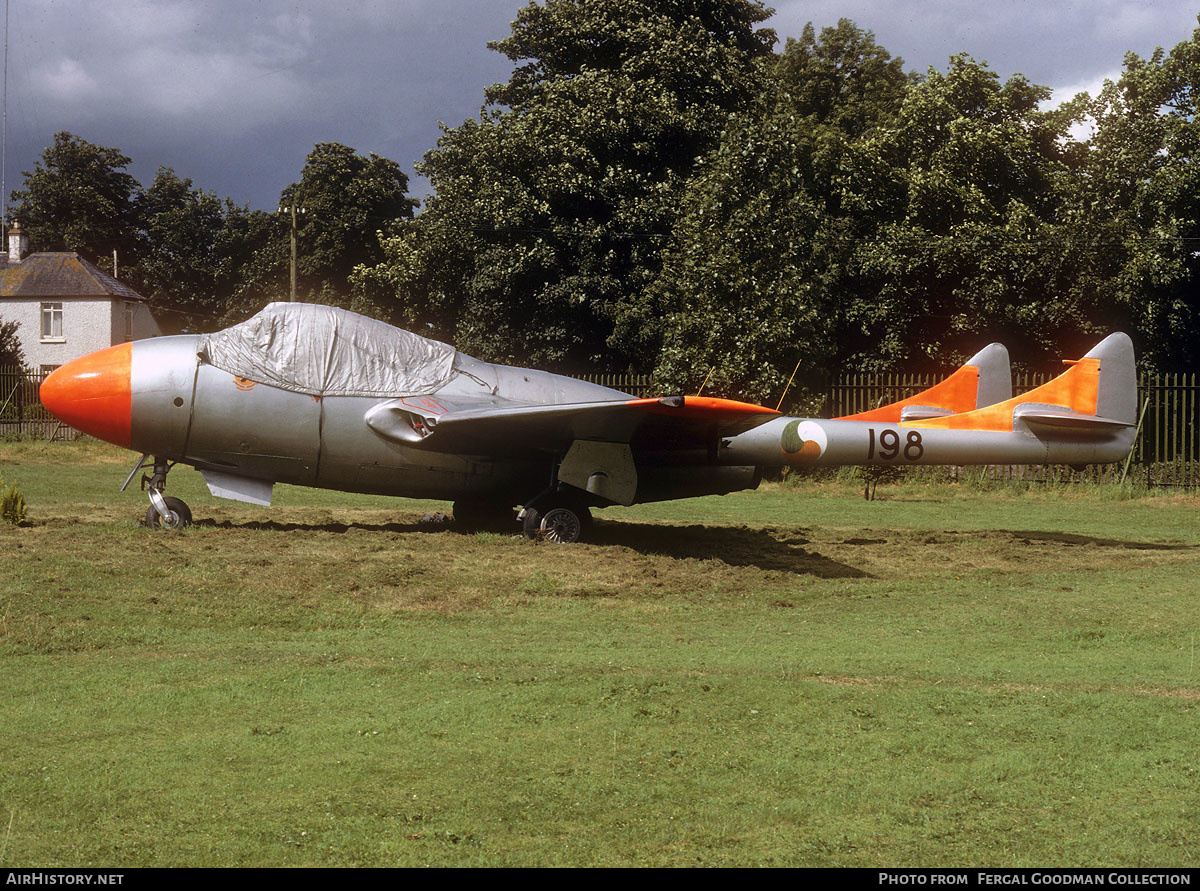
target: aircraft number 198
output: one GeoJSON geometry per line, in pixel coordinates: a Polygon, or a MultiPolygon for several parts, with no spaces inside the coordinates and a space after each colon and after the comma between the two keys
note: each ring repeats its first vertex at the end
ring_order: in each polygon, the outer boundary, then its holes
{"type": "MultiPolygon", "coordinates": [[[[906,461],[917,461],[924,455],[924,449],[920,432],[915,430],[908,431],[907,438],[903,446],[901,446],[900,432],[893,429],[884,429],[878,433],[878,456],[885,460],[893,460],[902,455],[906,461]]],[[[868,428],[869,438],[867,460],[875,459],[877,448],[877,440],[875,428],[868,428]]]]}

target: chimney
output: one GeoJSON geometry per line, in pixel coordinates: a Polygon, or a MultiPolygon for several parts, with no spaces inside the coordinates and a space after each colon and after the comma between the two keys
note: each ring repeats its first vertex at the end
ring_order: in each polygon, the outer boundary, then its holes
{"type": "Polygon", "coordinates": [[[22,231],[18,220],[14,220],[12,227],[8,232],[8,262],[11,264],[19,263],[28,249],[28,238],[22,231]]]}

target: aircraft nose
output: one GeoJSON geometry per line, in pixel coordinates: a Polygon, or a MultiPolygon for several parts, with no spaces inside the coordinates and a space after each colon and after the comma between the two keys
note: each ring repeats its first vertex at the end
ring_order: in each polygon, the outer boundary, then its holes
{"type": "Polygon", "coordinates": [[[131,365],[132,343],[127,343],[89,354],[65,364],[50,374],[41,385],[40,394],[43,406],[62,422],[83,432],[126,448],[131,448],[131,365]]]}

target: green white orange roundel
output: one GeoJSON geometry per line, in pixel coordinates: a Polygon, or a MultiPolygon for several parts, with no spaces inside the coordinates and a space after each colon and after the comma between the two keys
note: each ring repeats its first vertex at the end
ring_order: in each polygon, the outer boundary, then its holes
{"type": "Polygon", "coordinates": [[[780,446],[785,457],[792,463],[816,462],[826,450],[828,443],[825,430],[814,421],[797,419],[790,422],[785,426],[780,437],[780,446]]]}

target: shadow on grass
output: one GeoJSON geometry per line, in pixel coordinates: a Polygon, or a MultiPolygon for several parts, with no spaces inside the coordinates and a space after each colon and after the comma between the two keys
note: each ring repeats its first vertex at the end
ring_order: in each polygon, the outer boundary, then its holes
{"type": "MultiPolygon", "coordinates": [[[[599,546],[620,546],[644,554],[680,559],[716,559],[733,566],[753,566],[761,569],[816,576],[822,578],[868,578],[869,574],[857,568],[804,549],[807,540],[793,533],[778,533],[745,527],[700,526],[669,526],[653,524],[597,521],[587,543],[599,546]]],[[[456,533],[452,525],[417,522],[372,523],[249,521],[242,522],[197,519],[194,525],[203,528],[344,534],[352,530],[381,533],[456,533]]],[[[452,538],[445,546],[453,547],[452,538]]],[[[568,548],[572,546],[545,545],[568,548]]]]}
{"type": "Polygon", "coordinates": [[[371,532],[417,533],[448,532],[448,526],[428,524],[418,522],[400,523],[364,523],[360,522],[344,523],[334,521],[315,523],[269,521],[249,521],[237,522],[228,520],[196,519],[192,525],[201,528],[290,532],[323,532],[341,534],[354,530],[359,530],[371,532]]]}
{"type": "Polygon", "coordinates": [[[682,559],[716,559],[733,566],[753,566],[761,569],[812,575],[823,578],[868,578],[869,574],[857,568],[804,549],[801,545],[808,544],[808,540],[792,533],[782,533],[745,527],[671,526],[623,522],[618,523],[596,522],[591,539],[592,543],[599,545],[617,545],[645,554],[682,559]]]}
{"type": "Polygon", "coordinates": [[[1007,535],[1027,544],[1036,541],[1052,542],[1070,545],[1142,550],[1181,550],[1194,549],[1195,545],[1179,543],[1155,543],[1119,540],[1081,535],[1072,533],[1035,531],[999,530],[1000,534],[1007,535]]]}

